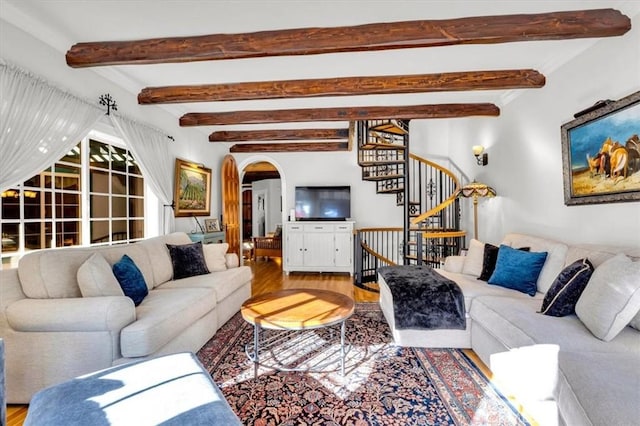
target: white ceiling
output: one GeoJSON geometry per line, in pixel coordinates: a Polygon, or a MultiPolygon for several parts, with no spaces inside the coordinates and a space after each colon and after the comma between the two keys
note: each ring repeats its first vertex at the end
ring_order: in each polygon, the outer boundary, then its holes
{"type": "MultiPolygon", "coordinates": [[[[254,1],[192,0],[83,0],[0,0],[0,17],[49,44],[63,55],[76,42],[120,40],[242,32],[308,27],[329,27],[370,23],[413,20],[603,8],[616,8],[631,18],[640,12],[640,1],[540,0],[533,1],[509,0],[476,1],[422,0],[405,1],[381,0],[254,1]]],[[[572,40],[405,49],[391,51],[363,52],[170,64],[99,67],[94,70],[136,95],[143,87],[154,86],[355,76],[417,74],[452,71],[533,68],[549,77],[553,70],[593,44],[597,39],[572,40]]],[[[243,110],[375,105],[411,105],[447,102],[492,102],[503,108],[519,90],[360,96],[183,104],[145,107],[166,109],[178,119],[183,113],[243,110]]],[[[335,127],[341,123],[298,123],[294,125],[262,125],[257,127],[335,127]]],[[[257,128],[256,126],[224,126],[224,130],[257,128]]],[[[211,126],[202,129],[207,134],[217,127],[211,126]]]]}

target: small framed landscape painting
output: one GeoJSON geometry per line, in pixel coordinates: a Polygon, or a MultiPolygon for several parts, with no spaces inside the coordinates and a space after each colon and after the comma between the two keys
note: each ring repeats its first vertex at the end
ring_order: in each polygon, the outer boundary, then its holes
{"type": "Polygon", "coordinates": [[[211,169],[198,164],[178,159],[176,158],[174,191],[175,209],[175,217],[198,216],[210,216],[211,191],[211,169]]]}
{"type": "Polygon", "coordinates": [[[565,205],[572,205],[634,201],[640,201],[640,92],[636,92],[617,101],[608,103],[561,126],[565,205]]]}

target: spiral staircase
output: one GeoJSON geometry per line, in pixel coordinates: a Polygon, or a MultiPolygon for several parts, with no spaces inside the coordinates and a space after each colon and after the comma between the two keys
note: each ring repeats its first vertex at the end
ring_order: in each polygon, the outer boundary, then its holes
{"type": "Polygon", "coordinates": [[[460,206],[456,194],[464,175],[458,170],[450,170],[434,162],[410,153],[409,148],[409,122],[401,120],[369,120],[356,122],[355,137],[357,141],[358,162],[362,169],[362,180],[374,182],[377,194],[393,194],[397,206],[403,209],[403,227],[362,228],[357,231],[355,241],[355,284],[361,287],[376,290],[370,283],[377,281],[377,269],[382,266],[404,264],[428,265],[437,268],[442,265],[446,256],[458,253],[465,243],[465,231],[460,230],[460,206]]]}

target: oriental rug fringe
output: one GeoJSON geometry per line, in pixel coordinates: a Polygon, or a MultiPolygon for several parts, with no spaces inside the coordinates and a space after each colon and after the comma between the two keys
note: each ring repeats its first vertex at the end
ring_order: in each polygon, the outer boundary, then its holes
{"type": "Polygon", "coordinates": [[[270,351],[278,361],[292,367],[308,368],[322,364],[322,371],[277,371],[261,366],[255,379],[254,366],[245,353],[245,345],[253,341],[253,326],[245,322],[238,313],[196,354],[221,389],[232,408],[245,425],[529,425],[526,421],[462,351],[455,349],[430,349],[397,347],[393,343],[389,329],[377,304],[357,304],[355,313],[347,322],[347,340],[350,345],[345,362],[345,376],[341,374],[339,358],[339,330],[316,330],[310,334],[287,334],[281,347],[270,351]]]}

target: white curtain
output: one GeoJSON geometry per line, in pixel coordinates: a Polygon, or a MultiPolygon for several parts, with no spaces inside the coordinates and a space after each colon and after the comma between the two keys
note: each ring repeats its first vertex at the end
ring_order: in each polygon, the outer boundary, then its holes
{"type": "Polygon", "coordinates": [[[169,150],[170,138],[159,131],[118,115],[111,114],[110,117],[114,125],[122,135],[127,145],[132,152],[141,169],[146,182],[150,185],[154,193],[164,205],[162,211],[163,229],[165,233],[173,230],[174,219],[173,212],[168,206],[172,204],[173,192],[174,159],[169,150]]]}
{"type": "Polygon", "coordinates": [[[38,78],[0,60],[0,192],[8,189],[13,185],[20,183],[50,166],[53,162],[68,153],[88,132],[104,113],[100,108],[50,85],[38,78]]]}

